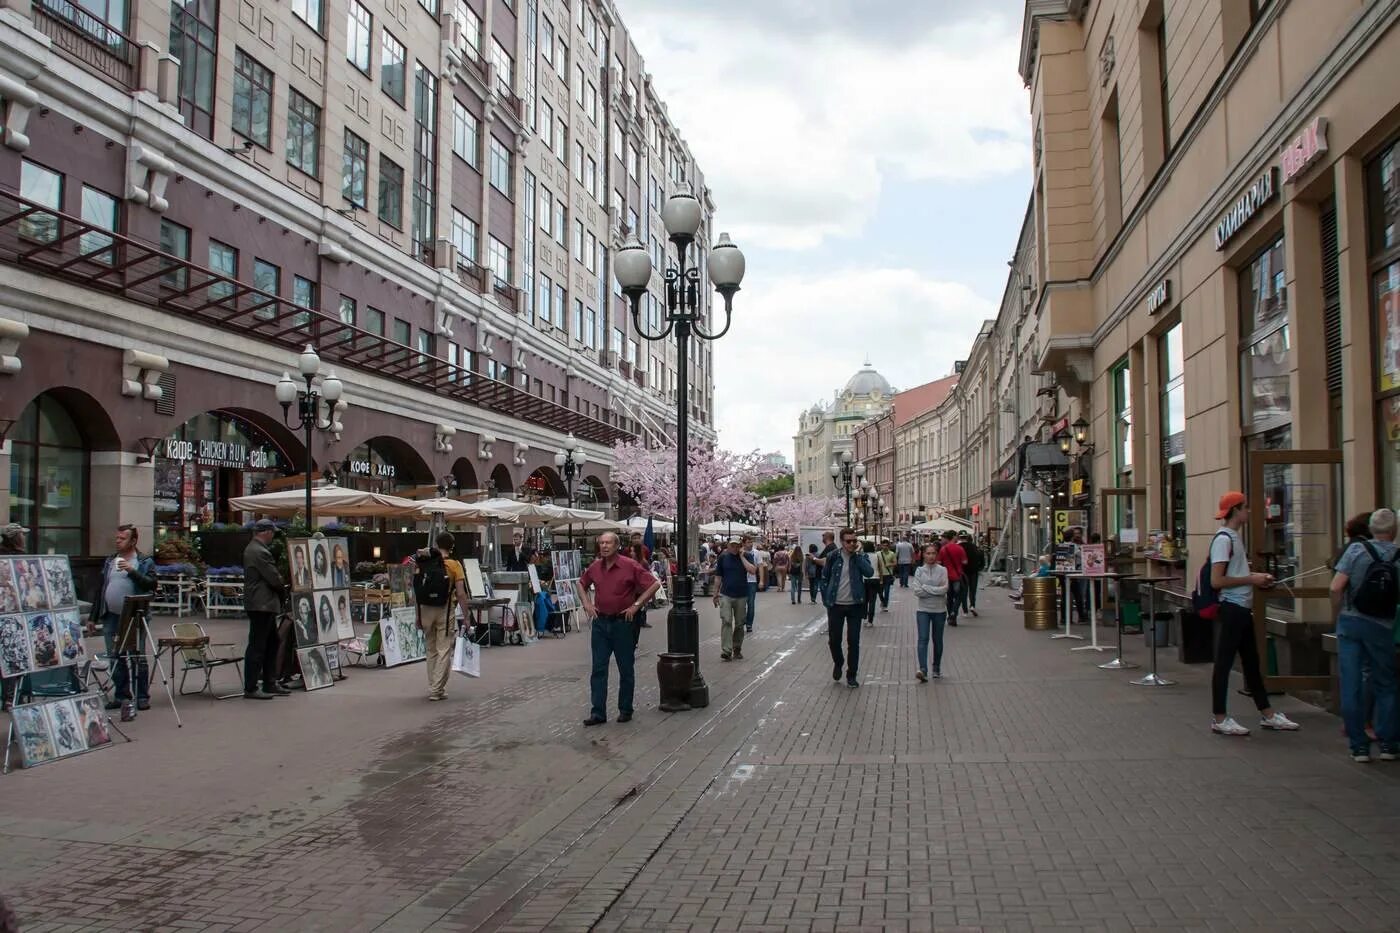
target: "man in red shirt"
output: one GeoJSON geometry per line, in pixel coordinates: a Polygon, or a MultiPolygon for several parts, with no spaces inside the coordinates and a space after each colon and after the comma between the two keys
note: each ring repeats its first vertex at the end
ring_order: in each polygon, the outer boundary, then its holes
{"type": "Polygon", "coordinates": [[[585,571],[580,579],[583,609],[591,621],[592,670],[590,682],[592,714],[582,724],[589,726],[606,723],[607,688],[609,656],[615,657],[619,673],[618,704],[619,711],[618,722],[630,722],[633,713],[634,669],[636,643],[634,617],[660,587],[659,581],[640,563],[618,552],[619,542],[617,535],[608,531],[598,538],[598,557],[585,571]]]}
{"type": "Polygon", "coordinates": [[[957,626],[957,617],[960,604],[967,557],[965,550],[958,544],[956,532],[949,530],[944,532],[944,543],[939,552],[939,560],[946,569],[949,581],[947,597],[947,625],[957,626]]]}

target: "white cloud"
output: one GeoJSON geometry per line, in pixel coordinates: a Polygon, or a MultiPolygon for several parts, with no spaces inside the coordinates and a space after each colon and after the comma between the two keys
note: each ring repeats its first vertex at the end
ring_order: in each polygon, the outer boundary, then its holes
{"type": "Polygon", "coordinates": [[[811,4],[810,19],[795,30],[776,29],[771,17],[732,10],[721,16],[676,13],[674,3],[636,0],[621,11],[672,117],[696,155],[720,209],[721,228],[742,232],[745,244],[799,250],[815,246],[830,237],[858,235],[892,174],[918,180],[973,180],[1018,170],[1030,160],[1026,94],[1014,67],[1018,50],[1017,24],[1005,17],[951,22],[944,11],[904,37],[872,36],[845,27],[813,32],[821,17],[820,4],[811,4]]]}
{"type": "Polygon", "coordinates": [[[834,270],[823,274],[764,277],[736,295],[734,327],[715,347],[716,405],[721,444],[730,450],[776,449],[792,459],[792,439],[800,413],[815,402],[829,399],[868,359],[900,391],[951,374],[953,362],[965,356],[983,321],[995,314],[995,305],[960,283],[934,280],[908,268],[834,270]]]}

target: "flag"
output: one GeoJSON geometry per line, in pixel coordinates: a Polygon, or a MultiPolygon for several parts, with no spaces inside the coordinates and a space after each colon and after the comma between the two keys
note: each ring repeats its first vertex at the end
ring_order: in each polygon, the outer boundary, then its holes
{"type": "Polygon", "coordinates": [[[646,528],[643,537],[643,545],[645,550],[648,555],[654,552],[655,544],[655,539],[652,516],[648,516],[646,528]]]}

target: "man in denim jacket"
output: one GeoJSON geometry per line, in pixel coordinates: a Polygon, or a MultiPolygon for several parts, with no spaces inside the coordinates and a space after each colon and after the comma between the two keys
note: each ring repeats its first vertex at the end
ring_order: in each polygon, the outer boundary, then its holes
{"type": "Polygon", "coordinates": [[[823,604],[827,607],[829,643],[834,664],[833,680],[840,681],[843,662],[846,666],[846,684],[853,688],[860,686],[857,679],[861,625],[864,609],[866,578],[874,576],[869,557],[859,550],[859,543],[854,529],[842,528],[839,535],[841,549],[832,553],[826,560],[822,573],[821,589],[823,604]],[[844,658],[841,645],[843,627],[845,628],[847,649],[844,658]]]}
{"type": "Polygon", "coordinates": [[[113,665],[114,698],[105,705],[108,710],[120,708],[123,701],[131,699],[131,668],[135,669],[137,709],[149,709],[149,675],[145,650],[145,632],[136,632],[136,645],[124,645],[134,656],[128,663],[126,653],[117,658],[113,653],[125,597],[152,593],[156,586],[154,559],[150,556],[141,554],[138,549],[138,531],[135,525],[123,524],[118,527],[115,537],[116,552],[103,563],[101,586],[92,604],[90,621],[102,623],[106,654],[113,665]]]}

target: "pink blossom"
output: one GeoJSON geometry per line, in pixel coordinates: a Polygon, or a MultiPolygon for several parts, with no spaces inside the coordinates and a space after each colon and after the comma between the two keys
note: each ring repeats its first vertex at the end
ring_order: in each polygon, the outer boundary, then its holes
{"type": "MultiPolygon", "coordinates": [[[[688,517],[692,527],[706,522],[747,513],[758,500],[747,488],[780,473],[758,450],[737,454],[698,443],[691,443],[688,461],[688,517]]],[[[614,446],[612,475],[620,486],[636,499],[644,513],[673,518],[677,507],[677,460],[675,447],[649,448],[639,442],[620,442],[614,446]]]]}

